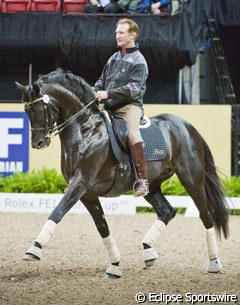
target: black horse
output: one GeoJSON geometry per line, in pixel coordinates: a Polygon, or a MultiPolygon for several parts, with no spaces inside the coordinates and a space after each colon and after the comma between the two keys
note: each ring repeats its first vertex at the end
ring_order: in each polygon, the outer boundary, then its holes
{"type": "MultiPolygon", "coordinates": [[[[84,204],[93,218],[110,258],[111,263],[106,272],[109,277],[120,277],[122,273],[119,265],[121,257],[116,244],[109,230],[99,198],[107,195],[113,186],[119,167],[119,162],[114,156],[107,129],[105,120],[96,102],[93,90],[82,78],[71,73],[59,69],[41,77],[31,85],[25,86],[15,82],[22,93],[22,101],[30,121],[32,136],[31,140],[33,148],[40,149],[50,145],[50,135],[59,134],[61,145],[61,167],[62,173],[69,185],[62,199],[50,215],[35,242],[25,253],[25,260],[37,260],[41,259],[42,248],[49,240],[56,227],[63,217],[75,204],[79,199],[84,204]]],[[[151,118],[151,122],[155,124],[163,134],[166,144],[166,158],[161,161],[154,161],[148,162],[149,187],[150,193],[144,198],[156,209],[157,219],[143,239],[143,248],[144,260],[147,266],[152,265],[157,256],[153,246],[163,229],[175,215],[175,211],[162,193],[160,184],[175,173],[193,200],[199,211],[200,217],[206,230],[208,258],[207,272],[218,272],[222,268],[218,253],[215,231],[221,236],[228,237],[228,216],[226,204],[220,182],[209,147],[195,128],[180,117],[169,114],[162,114],[151,118]]],[[[122,192],[132,189],[134,174],[126,176],[122,192]]]]}

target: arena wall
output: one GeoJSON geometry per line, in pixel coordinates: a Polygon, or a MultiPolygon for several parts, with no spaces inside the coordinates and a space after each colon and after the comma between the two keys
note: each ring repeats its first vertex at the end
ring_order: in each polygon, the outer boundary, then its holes
{"type": "MultiPolygon", "coordinates": [[[[151,116],[163,113],[170,113],[178,115],[182,117],[194,125],[204,138],[208,144],[211,150],[217,167],[222,176],[230,177],[231,173],[231,105],[161,105],[154,105],[145,105],[145,111],[146,115],[151,116]]],[[[39,151],[32,149],[29,142],[29,170],[36,169],[40,169],[43,167],[54,168],[60,173],[60,145],[58,137],[52,138],[52,144],[47,148],[39,151]]],[[[23,112],[23,105],[14,103],[0,103],[0,112],[23,112]]]]}

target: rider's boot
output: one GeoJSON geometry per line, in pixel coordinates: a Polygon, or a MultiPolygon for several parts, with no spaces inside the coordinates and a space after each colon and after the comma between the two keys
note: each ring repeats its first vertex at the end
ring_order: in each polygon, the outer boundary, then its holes
{"type": "Polygon", "coordinates": [[[134,191],[134,195],[135,197],[140,196],[144,196],[148,194],[149,190],[149,186],[147,174],[147,167],[146,162],[143,145],[143,142],[139,142],[132,145],[130,145],[130,150],[132,159],[136,167],[137,172],[138,176],[138,180],[136,180],[133,187],[134,191]]]}

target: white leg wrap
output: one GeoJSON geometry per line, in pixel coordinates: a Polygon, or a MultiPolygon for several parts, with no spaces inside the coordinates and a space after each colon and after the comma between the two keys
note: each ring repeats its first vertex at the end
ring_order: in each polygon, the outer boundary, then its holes
{"type": "Polygon", "coordinates": [[[210,260],[217,258],[218,258],[218,249],[216,239],[215,233],[215,229],[213,228],[211,228],[206,230],[206,234],[207,246],[208,256],[210,260]]]}
{"type": "Polygon", "coordinates": [[[114,275],[117,277],[121,277],[122,276],[122,272],[119,266],[111,265],[110,265],[106,272],[107,274],[114,275]]]}
{"type": "Polygon", "coordinates": [[[24,258],[22,259],[27,260],[35,260],[39,259],[40,261],[42,258],[41,249],[33,245],[26,251],[24,258]],[[31,256],[29,256],[29,254],[31,255],[31,254],[35,256],[37,259],[36,259],[31,256]]]}
{"type": "Polygon", "coordinates": [[[221,271],[222,270],[222,266],[221,262],[219,258],[215,258],[217,259],[213,259],[209,260],[207,268],[207,271],[211,273],[217,273],[221,271]]]}
{"type": "Polygon", "coordinates": [[[43,246],[48,242],[54,231],[56,227],[56,223],[55,222],[51,220],[47,220],[47,221],[39,234],[36,239],[36,243],[37,242],[42,246],[43,246]]]}
{"type": "Polygon", "coordinates": [[[115,242],[115,241],[111,235],[107,236],[109,237],[103,238],[103,243],[108,252],[110,259],[111,263],[116,263],[120,262],[121,258],[121,256],[117,246],[115,242]]]}
{"type": "Polygon", "coordinates": [[[157,220],[152,226],[143,239],[143,241],[142,242],[150,246],[151,247],[153,247],[154,242],[159,238],[161,231],[163,231],[166,226],[164,222],[160,220],[157,220]]]}
{"type": "Polygon", "coordinates": [[[156,251],[152,248],[147,248],[149,249],[144,249],[143,251],[143,255],[144,261],[154,260],[158,258],[158,255],[156,251]]]}

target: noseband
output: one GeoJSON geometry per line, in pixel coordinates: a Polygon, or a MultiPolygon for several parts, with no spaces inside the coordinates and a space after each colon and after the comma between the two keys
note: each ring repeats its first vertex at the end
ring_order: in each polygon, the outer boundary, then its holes
{"type": "Polygon", "coordinates": [[[53,134],[55,136],[59,134],[68,126],[78,117],[88,108],[96,102],[95,98],[86,105],[79,111],[62,123],[54,126],[54,118],[52,110],[56,111],[59,115],[59,109],[51,102],[51,98],[47,94],[42,94],[44,95],[31,102],[24,103],[29,105],[33,104],[37,102],[43,102],[44,111],[45,117],[45,122],[44,127],[35,128],[31,128],[31,131],[44,131],[44,135],[47,139],[48,138],[53,134]]]}

